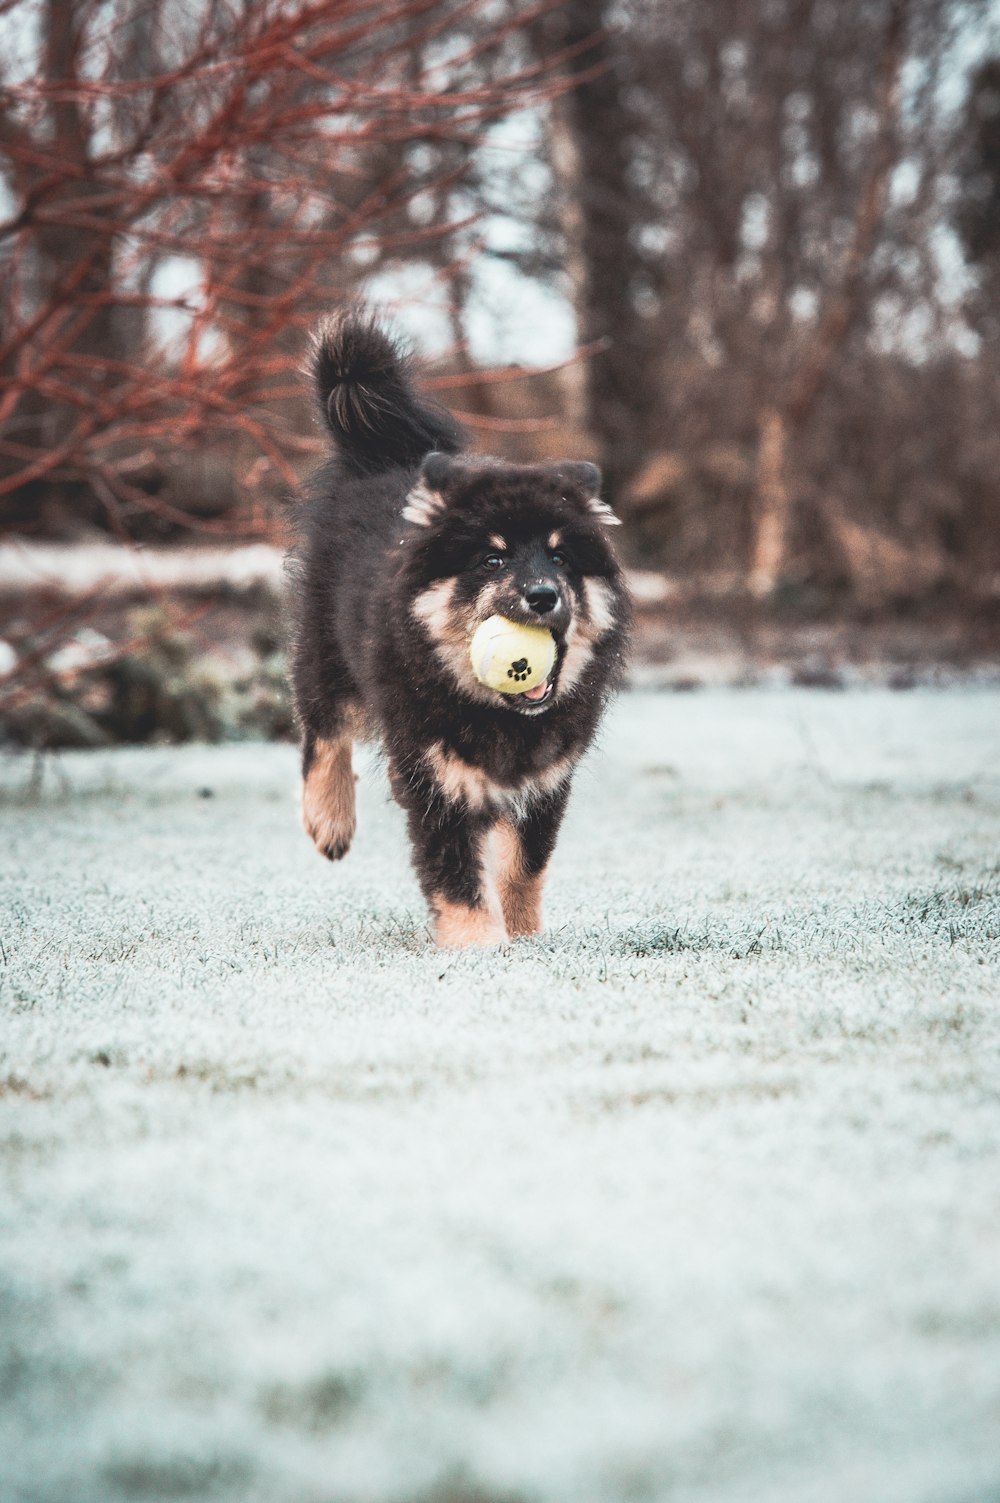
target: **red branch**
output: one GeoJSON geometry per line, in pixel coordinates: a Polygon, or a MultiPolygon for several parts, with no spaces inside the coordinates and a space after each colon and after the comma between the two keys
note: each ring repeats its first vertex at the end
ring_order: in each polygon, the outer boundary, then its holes
{"type": "MultiPolygon", "coordinates": [[[[307,331],[319,313],[366,273],[418,252],[436,265],[469,229],[464,219],[425,221],[422,206],[460,188],[490,125],[515,110],[540,106],[563,88],[557,67],[523,56],[518,42],[525,11],[497,26],[495,9],[478,0],[242,0],[180,16],[169,0],[107,5],[106,0],[0,0],[4,12],[29,7],[40,16],[36,56],[18,77],[0,60],[0,171],[14,209],[0,228],[0,525],[23,516],[34,487],[58,487],[102,505],[113,528],[143,509],[176,526],[194,522],[162,489],[179,452],[215,449],[246,475],[267,470],[277,485],[289,487],[317,441],[301,428],[299,365],[307,331]],[[170,261],[184,259],[194,284],[184,295],[166,296],[161,278],[170,261]],[[164,343],[165,315],[177,318],[170,343],[164,343]]],[[[207,526],[244,526],[246,517],[207,526]]]]}

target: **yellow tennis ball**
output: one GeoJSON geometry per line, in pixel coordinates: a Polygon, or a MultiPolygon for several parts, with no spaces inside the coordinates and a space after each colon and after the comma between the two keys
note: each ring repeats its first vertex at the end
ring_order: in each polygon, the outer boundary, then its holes
{"type": "Polygon", "coordinates": [[[473,635],[470,645],[470,657],[477,679],[485,685],[504,694],[517,695],[537,687],[546,680],[555,662],[556,650],[552,634],[544,628],[517,624],[495,614],[481,623],[473,635]]]}

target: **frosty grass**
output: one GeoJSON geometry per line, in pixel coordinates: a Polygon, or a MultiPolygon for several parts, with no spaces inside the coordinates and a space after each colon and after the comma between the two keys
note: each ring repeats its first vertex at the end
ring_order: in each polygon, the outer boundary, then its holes
{"type": "Polygon", "coordinates": [[[66,754],[31,792],[29,762],[7,758],[0,769],[0,1496],[8,1503],[94,1503],[181,1498],[270,1503],[988,1503],[1000,1499],[1000,707],[995,690],[755,691],[626,695],[580,776],[552,872],[546,938],[483,954],[435,952],[380,764],[363,755],[357,847],[339,867],[323,865],[296,825],[294,749],[262,745],[66,754]]]}

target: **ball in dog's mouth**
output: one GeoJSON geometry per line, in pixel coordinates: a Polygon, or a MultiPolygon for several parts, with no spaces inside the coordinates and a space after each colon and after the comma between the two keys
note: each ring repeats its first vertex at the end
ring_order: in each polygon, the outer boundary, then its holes
{"type": "Polygon", "coordinates": [[[555,641],[550,631],[538,625],[526,625],[495,615],[480,623],[471,637],[469,652],[472,667],[479,682],[505,696],[537,703],[544,699],[557,655],[555,641]]]}

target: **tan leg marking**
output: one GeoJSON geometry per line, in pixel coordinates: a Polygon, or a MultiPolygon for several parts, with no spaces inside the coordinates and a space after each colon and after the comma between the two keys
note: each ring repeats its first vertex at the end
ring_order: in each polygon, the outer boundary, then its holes
{"type": "Polygon", "coordinates": [[[356,828],[355,779],[351,762],[352,739],[349,733],[333,741],[317,740],[314,759],[303,785],[302,810],[304,827],[321,854],[332,860],[341,859],[349,850],[356,828]]]}
{"type": "Polygon", "coordinates": [[[507,821],[501,821],[494,827],[492,840],[498,892],[508,934],[512,938],[536,935],[542,931],[542,896],[546,874],[545,870],[531,877],[524,872],[522,844],[516,831],[507,821]]]}
{"type": "Polygon", "coordinates": [[[472,946],[495,946],[505,943],[507,936],[499,919],[488,907],[474,907],[453,903],[438,894],[432,898],[432,906],[435,914],[434,937],[437,944],[444,948],[464,948],[472,946]]]}

